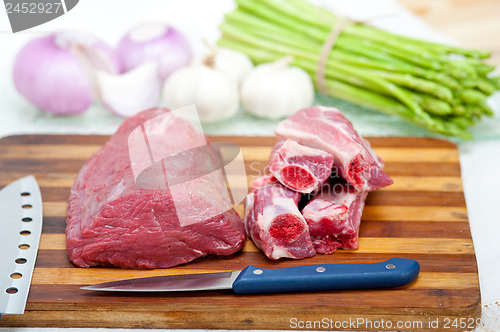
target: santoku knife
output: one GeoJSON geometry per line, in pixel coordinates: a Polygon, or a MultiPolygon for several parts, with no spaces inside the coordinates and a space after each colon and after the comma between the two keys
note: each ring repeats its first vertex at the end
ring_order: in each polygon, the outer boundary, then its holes
{"type": "Polygon", "coordinates": [[[309,265],[275,269],[261,269],[251,265],[240,271],[150,277],[124,280],[93,285],[83,287],[81,289],[99,291],[150,292],[193,291],[231,289],[238,294],[280,293],[291,292],[320,291],[358,289],[392,288],[407,285],[417,278],[420,268],[419,263],[415,260],[399,258],[392,258],[384,262],[376,263],[360,263],[309,265]]]}
{"type": "Polygon", "coordinates": [[[0,315],[7,314],[24,314],[26,302],[28,295],[42,230],[43,216],[42,199],[39,187],[34,176],[26,176],[8,185],[0,190],[0,315]]]}

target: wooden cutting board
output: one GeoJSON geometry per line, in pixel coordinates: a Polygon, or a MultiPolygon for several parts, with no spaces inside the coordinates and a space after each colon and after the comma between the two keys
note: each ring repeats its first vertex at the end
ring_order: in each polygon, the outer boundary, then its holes
{"type": "MultiPolygon", "coordinates": [[[[446,141],[422,138],[370,138],[373,147],[386,163],[385,169],[395,182],[392,186],[369,194],[364,211],[360,232],[360,249],[355,251],[338,251],[331,255],[317,255],[310,259],[270,261],[248,240],[242,252],[226,257],[208,257],[170,269],[142,271],[102,268],[77,268],[68,261],[65,251],[65,228],[66,202],[72,183],[84,161],[108,140],[106,136],[64,136],[34,135],[8,137],[0,140],[0,188],[27,174],[34,174],[41,188],[44,204],[44,222],[42,238],[25,314],[1,317],[0,326],[164,328],[250,329],[407,330],[466,330],[475,327],[480,314],[480,295],[475,254],[470,232],[460,173],[459,158],[456,146],[446,141]],[[408,286],[393,289],[244,296],[234,294],[230,291],[188,292],[168,294],[116,294],[82,291],[79,286],[135,277],[238,270],[250,264],[264,268],[279,268],[303,264],[364,263],[383,261],[395,256],[416,259],[421,265],[421,272],[417,280],[408,286]]],[[[252,180],[266,165],[274,137],[213,137],[212,141],[229,141],[240,145],[246,162],[248,179],[252,180]]]]}

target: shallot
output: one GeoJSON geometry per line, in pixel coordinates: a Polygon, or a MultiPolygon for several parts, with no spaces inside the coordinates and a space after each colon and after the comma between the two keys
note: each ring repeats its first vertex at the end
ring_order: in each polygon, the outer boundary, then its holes
{"type": "Polygon", "coordinates": [[[156,61],[159,65],[160,78],[162,82],[174,71],[190,63],[192,58],[192,53],[187,39],[176,29],[164,24],[145,24],[131,30],[122,38],[117,47],[117,51],[123,64],[125,72],[131,70],[148,61],[156,61]]]}
{"type": "Polygon", "coordinates": [[[90,107],[95,97],[96,88],[91,68],[98,68],[105,72],[116,74],[121,70],[119,59],[111,48],[95,37],[86,34],[70,32],[60,32],[33,39],[22,48],[16,58],[13,69],[13,79],[16,88],[26,99],[44,111],[61,115],[76,114],[81,113],[90,107]]]}

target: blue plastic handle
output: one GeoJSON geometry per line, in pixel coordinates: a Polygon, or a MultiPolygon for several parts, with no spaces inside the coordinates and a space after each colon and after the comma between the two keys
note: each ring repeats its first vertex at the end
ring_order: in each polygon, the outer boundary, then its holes
{"type": "Polygon", "coordinates": [[[233,284],[233,291],[238,294],[279,293],[284,292],[326,291],[333,290],[364,289],[385,288],[404,286],[415,280],[419,273],[420,267],[419,263],[415,260],[399,258],[392,258],[384,262],[373,263],[326,264],[322,265],[307,265],[277,269],[261,269],[254,266],[249,266],[242,271],[233,284]]]}

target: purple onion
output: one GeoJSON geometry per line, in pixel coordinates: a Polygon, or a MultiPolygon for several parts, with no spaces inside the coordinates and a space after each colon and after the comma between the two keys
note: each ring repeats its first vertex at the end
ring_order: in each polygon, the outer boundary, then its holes
{"type": "Polygon", "coordinates": [[[26,99],[43,110],[54,114],[65,115],[82,113],[91,105],[94,99],[94,89],[91,76],[85,67],[84,62],[88,62],[87,65],[94,65],[100,69],[116,73],[121,71],[119,60],[114,51],[102,42],[90,36],[76,33],[58,33],[30,40],[20,51],[15,60],[13,71],[13,77],[16,88],[26,99]],[[80,52],[80,57],[75,53],[80,52]]]}
{"type": "Polygon", "coordinates": [[[128,32],[120,41],[117,50],[125,71],[128,71],[148,61],[154,61],[159,63],[160,78],[162,83],[175,70],[188,64],[191,62],[192,54],[188,41],[185,38],[179,31],[169,26],[160,24],[151,24],[138,27],[128,32]]]}

